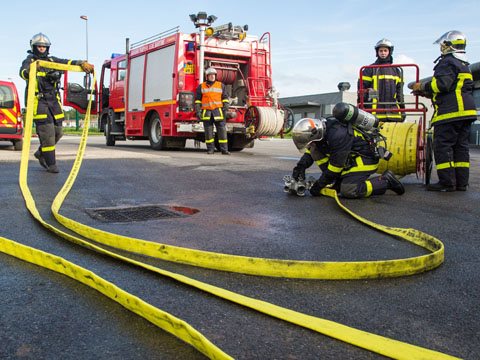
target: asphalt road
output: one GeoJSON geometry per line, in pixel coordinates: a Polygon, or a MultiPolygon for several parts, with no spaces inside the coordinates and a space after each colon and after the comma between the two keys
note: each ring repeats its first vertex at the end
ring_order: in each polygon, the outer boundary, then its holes
{"type": "MultiPolygon", "coordinates": [[[[90,137],[80,173],[60,212],[84,224],[120,234],[189,248],[258,257],[327,261],[381,260],[422,255],[426,250],[367,228],[340,210],[331,198],[294,197],[284,194],[282,176],[290,173],[299,154],[290,140],[256,141],[255,147],[229,156],[207,154],[189,143],[184,151],[152,151],[146,142],[118,142],[116,147],[105,147],[103,137],[90,137]],[[196,214],[182,217],[123,223],[102,223],[87,214],[88,209],[143,205],[184,206],[200,210],[196,214]]],[[[407,192],[401,197],[390,191],[386,195],[359,200],[342,199],[343,204],[356,213],[379,224],[417,229],[439,238],[445,244],[445,262],[437,269],[418,275],[392,279],[339,281],[278,279],[228,273],[150,259],[143,259],[159,267],[249,296],[366,331],[467,359],[478,359],[480,352],[480,237],[478,229],[480,224],[480,149],[471,149],[471,186],[467,192],[428,193],[413,174],[403,178],[407,192]]],[[[173,281],[92,252],[54,236],[35,221],[26,209],[18,185],[19,153],[6,143],[0,142],[2,236],[65,258],[94,272],[127,291],[188,322],[223,350],[237,359],[381,359],[379,355],[225,301],[173,281]]],[[[200,359],[204,357],[194,349],[90,288],[66,277],[0,253],[0,359],[200,359]]],[[[41,214],[48,222],[58,225],[50,213],[50,203],[68,176],[80,137],[66,135],[57,147],[60,174],[47,174],[31,156],[28,182],[41,214]]],[[[33,139],[32,150],[38,146],[38,139],[33,139]]]]}

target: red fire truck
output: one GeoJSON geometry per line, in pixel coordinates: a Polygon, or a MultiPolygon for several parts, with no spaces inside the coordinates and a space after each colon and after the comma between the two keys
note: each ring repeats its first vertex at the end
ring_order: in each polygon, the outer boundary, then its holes
{"type": "Polygon", "coordinates": [[[14,83],[9,81],[0,81],[0,141],[12,141],[15,150],[22,150],[23,146],[23,129],[21,112],[19,99],[16,87],[14,83]]]}
{"type": "MultiPolygon", "coordinates": [[[[270,50],[270,33],[265,33],[259,38],[246,34],[247,26],[235,26],[228,24],[213,28],[201,23],[199,33],[180,33],[177,27],[130,45],[127,38],[126,54],[115,54],[103,64],[100,76],[97,106],[98,116],[98,128],[105,133],[107,147],[121,140],[149,140],[153,149],[184,148],[187,139],[205,141],[203,123],[196,118],[194,110],[194,97],[197,86],[204,80],[203,73],[205,68],[212,67],[217,70],[217,79],[226,85],[231,105],[226,120],[229,150],[236,151],[252,146],[255,139],[260,136],[272,136],[281,132],[284,124],[285,112],[278,103],[272,81],[270,50]]],[[[85,108],[88,90],[77,84],[66,84],[65,105],[73,106],[78,110],[85,108]]]]}

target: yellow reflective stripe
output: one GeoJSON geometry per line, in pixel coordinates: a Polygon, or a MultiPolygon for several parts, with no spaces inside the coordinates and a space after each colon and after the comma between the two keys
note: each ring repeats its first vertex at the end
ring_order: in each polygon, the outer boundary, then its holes
{"type": "Polygon", "coordinates": [[[364,165],[363,160],[361,156],[356,156],[355,161],[356,165],[351,168],[348,170],[342,172],[342,176],[343,175],[354,172],[376,171],[378,167],[378,162],[377,164],[369,165],[364,165]]]}
{"type": "Polygon", "coordinates": [[[368,181],[365,181],[365,183],[367,187],[367,191],[365,195],[363,196],[367,197],[371,195],[373,190],[373,187],[370,181],[366,180],[368,181]]]}
{"type": "Polygon", "coordinates": [[[455,91],[458,105],[458,110],[460,111],[464,111],[463,97],[462,96],[461,91],[465,80],[468,79],[473,80],[472,74],[468,73],[459,73],[458,76],[458,81],[457,86],[455,91]]]}
{"type": "Polygon", "coordinates": [[[399,76],[391,75],[381,75],[377,77],[380,79],[389,79],[398,81],[401,80],[399,76]]]}
{"type": "Polygon", "coordinates": [[[319,166],[327,162],[328,162],[329,158],[330,157],[325,157],[321,159],[316,161],[316,164],[319,166]]]}
{"type": "Polygon", "coordinates": [[[205,143],[210,143],[214,142],[214,139],[209,139],[211,140],[205,140],[205,143]]]}
{"type": "Polygon", "coordinates": [[[455,40],[450,42],[453,44],[464,44],[466,43],[465,40],[455,40]]]}
{"type": "Polygon", "coordinates": [[[371,113],[373,114],[378,118],[401,118],[401,115],[385,114],[377,114],[374,112],[371,113]]]}
{"type": "Polygon", "coordinates": [[[55,150],[55,146],[51,146],[49,147],[44,147],[40,148],[42,149],[42,152],[46,152],[53,151],[55,150]]]}
{"type": "Polygon", "coordinates": [[[196,100],[195,103],[200,103],[201,105],[201,100],[196,100]]]}
{"type": "Polygon", "coordinates": [[[331,165],[333,164],[328,164],[328,170],[329,170],[336,173],[340,173],[343,169],[343,167],[338,167],[331,165]]]}
{"type": "Polygon", "coordinates": [[[364,76],[363,75],[361,79],[364,81],[370,81],[371,83],[372,79],[371,77],[364,76]]]}
{"type": "Polygon", "coordinates": [[[470,166],[469,162],[455,162],[454,165],[454,167],[465,167],[469,168],[470,166]]]}
{"type": "Polygon", "coordinates": [[[36,115],[32,118],[35,119],[45,119],[47,118],[47,114],[39,114],[41,115],[36,115]]]}
{"type": "Polygon", "coordinates": [[[454,163],[452,162],[448,162],[444,163],[436,164],[437,171],[438,170],[445,169],[447,168],[454,167],[454,163]]]}
{"type": "Polygon", "coordinates": [[[343,175],[354,172],[361,172],[372,171],[376,171],[378,167],[378,164],[373,164],[375,165],[367,165],[359,166],[355,166],[350,169],[346,171],[342,172],[342,176],[343,175]]]}
{"type": "Polygon", "coordinates": [[[61,118],[64,118],[64,114],[62,113],[57,115],[56,115],[53,117],[57,120],[61,118]]]}
{"type": "Polygon", "coordinates": [[[434,76],[431,82],[431,87],[433,92],[435,93],[439,93],[441,91],[438,88],[437,84],[437,80],[434,76]]]}
{"type": "Polygon", "coordinates": [[[42,77],[46,76],[47,73],[45,72],[37,72],[37,76],[44,76],[42,77]]]}
{"type": "Polygon", "coordinates": [[[226,143],[229,141],[227,140],[218,140],[219,143],[226,143]]]}
{"type": "Polygon", "coordinates": [[[308,149],[306,149],[305,152],[307,154],[311,154],[310,150],[308,149]]]}
{"type": "Polygon", "coordinates": [[[28,78],[25,74],[25,71],[27,71],[27,69],[24,69],[23,71],[22,69],[21,76],[24,80],[28,80],[28,78]]]}
{"type": "Polygon", "coordinates": [[[457,117],[470,116],[476,116],[477,114],[476,110],[469,110],[467,111],[460,111],[452,113],[444,114],[439,116],[435,116],[432,120],[432,124],[437,121],[453,118],[457,117]]]}

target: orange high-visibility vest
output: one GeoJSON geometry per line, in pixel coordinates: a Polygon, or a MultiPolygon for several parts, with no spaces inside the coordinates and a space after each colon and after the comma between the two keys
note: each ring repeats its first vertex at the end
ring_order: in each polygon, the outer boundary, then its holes
{"type": "Polygon", "coordinates": [[[215,81],[211,86],[207,86],[207,83],[205,82],[201,84],[202,100],[202,109],[207,110],[212,110],[223,107],[222,95],[223,91],[221,82],[215,81]]]}

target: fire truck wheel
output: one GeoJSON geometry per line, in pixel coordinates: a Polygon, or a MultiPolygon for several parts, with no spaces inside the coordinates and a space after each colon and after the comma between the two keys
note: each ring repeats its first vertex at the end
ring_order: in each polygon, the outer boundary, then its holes
{"type": "Polygon", "coordinates": [[[150,144],[153,149],[157,150],[161,150],[165,148],[165,139],[163,135],[162,137],[162,128],[161,121],[157,113],[151,118],[150,126],[149,137],[150,144]]]}
{"type": "Polygon", "coordinates": [[[111,133],[112,125],[111,121],[112,121],[110,117],[108,117],[106,122],[105,125],[105,130],[106,146],[115,146],[115,136],[112,136],[111,133]]]}
{"type": "Polygon", "coordinates": [[[23,149],[23,139],[19,140],[18,140],[14,142],[13,141],[14,149],[17,151],[19,151],[23,149]]]}

